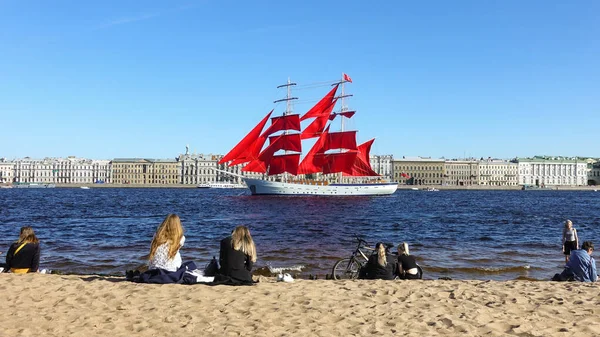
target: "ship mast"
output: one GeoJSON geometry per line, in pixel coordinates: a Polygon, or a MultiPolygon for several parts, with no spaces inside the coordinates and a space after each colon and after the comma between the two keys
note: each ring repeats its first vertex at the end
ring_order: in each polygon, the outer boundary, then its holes
{"type": "MultiPolygon", "coordinates": [[[[295,97],[291,97],[291,87],[297,85],[295,82],[291,82],[290,78],[288,77],[287,83],[282,85],[277,86],[278,89],[286,87],[287,91],[286,98],[275,100],[274,103],[276,104],[280,102],[286,102],[286,109],[283,114],[285,117],[285,115],[289,115],[293,113],[292,102],[293,100],[297,100],[299,98],[295,97]]],[[[287,181],[287,173],[288,172],[284,173],[284,181],[287,181]]],[[[284,131],[284,134],[288,135],[288,131],[284,131]]],[[[285,154],[287,154],[287,150],[286,149],[285,154]]]]}
{"type": "MultiPolygon", "coordinates": [[[[346,104],[345,103],[345,98],[354,96],[352,95],[346,95],[345,92],[345,83],[348,82],[345,78],[344,73],[342,73],[341,80],[339,83],[341,84],[341,95],[337,97],[337,98],[341,100],[340,104],[341,106],[339,116],[340,114],[341,126],[341,132],[345,131],[344,130],[344,121],[345,117],[344,117],[343,113],[349,110],[346,104]]],[[[338,179],[341,183],[342,182],[343,176],[342,172],[338,173],[338,179]]],[[[344,148],[339,150],[340,153],[345,152],[344,148]]]]}
{"type": "Polygon", "coordinates": [[[345,83],[349,81],[345,80],[344,73],[342,73],[341,81],[339,82],[341,85],[341,95],[336,98],[341,99],[340,119],[341,119],[341,129],[342,133],[344,130],[344,120],[345,118],[341,113],[345,112],[349,110],[348,106],[345,103],[345,99],[346,97],[350,97],[354,96],[352,94],[346,95],[345,92],[345,83]]]}
{"type": "Polygon", "coordinates": [[[281,85],[277,86],[278,90],[280,88],[286,87],[287,91],[287,93],[286,98],[280,99],[273,102],[277,103],[285,101],[286,103],[286,111],[284,111],[283,115],[287,115],[292,114],[292,106],[291,102],[292,100],[296,100],[299,98],[295,97],[291,97],[291,87],[297,85],[296,83],[291,82],[289,76],[287,82],[288,83],[281,85]]]}

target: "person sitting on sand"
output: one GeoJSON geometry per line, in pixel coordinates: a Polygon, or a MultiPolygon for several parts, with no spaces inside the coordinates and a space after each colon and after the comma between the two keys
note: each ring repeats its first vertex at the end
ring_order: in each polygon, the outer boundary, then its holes
{"type": "Polygon", "coordinates": [[[582,282],[596,282],[598,277],[594,258],[591,256],[594,249],[592,241],[584,241],[581,250],[573,250],[567,263],[566,267],[572,274],[575,280],[582,282]]]}
{"type": "Polygon", "coordinates": [[[179,250],[184,244],[185,240],[184,231],[179,216],[173,214],[169,214],[160,225],[157,230],[152,241],[151,246],[148,265],[148,269],[161,269],[173,272],[177,271],[182,266],[182,259],[179,250]]]}
{"type": "Polygon", "coordinates": [[[6,255],[6,264],[11,272],[20,274],[32,272],[38,272],[40,256],[40,246],[39,241],[35,234],[33,229],[29,226],[21,227],[19,239],[11,245],[6,255]]]}
{"type": "Polygon", "coordinates": [[[375,252],[370,256],[368,261],[361,272],[361,278],[370,279],[375,279],[394,280],[394,275],[395,263],[389,262],[384,243],[380,242],[376,244],[375,252]]]}
{"type": "Polygon", "coordinates": [[[407,243],[403,241],[398,247],[398,260],[397,271],[396,273],[400,279],[419,279],[418,270],[418,266],[414,256],[409,254],[409,248],[407,243]]]}
{"type": "Polygon", "coordinates": [[[562,238],[563,248],[563,253],[565,256],[565,263],[567,263],[572,250],[578,250],[579,248],[577,232],[573,225],[571,220],[566,220],[564,225],[562,238]]]}
{"type": "Polygon", "coordinates": [[[240,225],[235,228],[231,235],[220,241],[220,254],[219,258],[220,266],[219,275],[227,276],[237,281],[246,282],[253,282],[251,272],[253,265],[256,261],[257,257],[255,245],[249,230],[246,226],[240,225]]]}

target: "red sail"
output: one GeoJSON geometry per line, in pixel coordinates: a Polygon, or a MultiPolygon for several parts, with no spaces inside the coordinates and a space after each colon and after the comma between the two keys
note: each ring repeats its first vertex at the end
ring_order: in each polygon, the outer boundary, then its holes
{"type": "Polygon", "coordinates": [[[272,109],[263,120],[252,129],[236,146],[219,161],[219,165],[220,164],[237,159],[242,155],[243,155],[245,150],[257,140],[268,119],[273,111],[272,109]]]}
{"type": "Polygon", "coordinates": [[[259,160],[251,160],[241,171],[245,172],[249,172],[266,173],[266,167],[265,163],[259,160]]]}
{"type": "Polygon", "coordinates": [[[345,131],[341,132],[332,132],[328,134],[324,147],[324,151],[335,149],[340,149],[357,150],[356,139],[356,131],[345,131]]]}
{"type": "Polygon", "coordinates": [[[300,157],[300,154],[288,154],[286,155],[274,156],[272,157],[268,171],[269,175],[281,174],[287,172],[297,176],[298,170],[298,165],[300,157]]]}
{"type": "Polygon", "coordinates": [[[322,157],[317,158],[316,155],[324,153],[323,147],[326,143],[327,137],[329,131],[329,127],[327,127],[299,165],[298,174],[308,174],[322,172],[323,162],[322,157]]]}
{"type": "Polygon", "coordinates": [[[244,150],[238,157],[238,158],[230,162],[227,166],[233,166],[241,164],[248,162],[257,158],[267,138],[260,136],[257,140],[244,150]]]}
{"type": "Polygon", "coordinates": [[[273,136],[269,137],[270,144],[269,147],[274,146],[278,149],[273,152],[273,153],[279,150],[293,151],[297,152],[301,152],[301,141],[300,134],[296,133],[297,134],[284,134],[277,136],[273,136]],[[275,146],[274,143],[278,143],[275,146]]]}
{"type": "Polygon", "coordinates": [[[339,84],[338,84],[327,94],[314,106],[305,114],[299,119],[302,121],[309,118],[318,117],[322,115],[324,110],[326,110],[334,100],[335,94],[338,88],[339,84]]]}
{"type": "Polygon", "coordinates": [[[301,139],[307,139],[317,137],[319,137],[323,131],[325,127],[333,109],[336,103],[337,99],[330,103],[330,106],[323,111],[321,116],[319,116],[305,128],[302,132],[301,139]]]}
{"type": "Polygon", "coordinates": [[[378,176],[380,175],[371,168],[369,156],[371,146],[375,139],[370,140],[358,146],[358,153],[353,165],[351,171],[343,174],[345,176],[378,176]]]}
{"type": "Polygon", "coordinates": [[[297,114],[293,114],[291,115],[287,115],[275,117],[271,119],[272,123],[270,127],[261,135],[263,136],[268,136],[276,132],[284,130],[293,130],[300,131],[301,129],[299,115],[297,114]]]}
{"type": "Polygon", "coordinates": [[[316,156],[318,157],[323,156],[324,158],[323,168],[322,172],[325,174],[337,173],[342,172],[348,174],[352,172],[352,168],[357,157],[357,151],[347,151],[349,152],[338,153],[324,154],[320,154],[316,156]]]}
{"type": "Polygon", "coordinates": [[[329,120],[334,120],[337,115],[342,115],[343,117],[350,118],[357,112],[355,111],[346,111],[344,112],[334,113],[329,116],[329,120]]]}

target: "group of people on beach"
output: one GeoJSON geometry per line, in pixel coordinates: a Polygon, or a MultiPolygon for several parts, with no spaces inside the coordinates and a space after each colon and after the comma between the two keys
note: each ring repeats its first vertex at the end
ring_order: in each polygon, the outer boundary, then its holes
{"type": "Polygon", "coordinates": [[[558,281],[562,281],[575,280],[583,282],[596,282],[598,278],[595,260],[592,256],[594,249],[593,243],[590,241],[584,241],[579,250],[579,238],[571,220],[566,220],[564,225],[562,237],[562,247],[566,265],[562,273],[556,275],[551,279],[558,281]]]}
{"type": "Polygon", "coordinates": [[[417,279],[422,278],[422,272],[419,267],[414,256],[409,254],[409,248],[406,242],[401,243],[398,247],[398,252],[397,256],[390,254],[387,250],[386,244],[380,242],[375,245],[375,252],[369,258],[365,266],[362,267],[359,273],[359,278],[366,279],[375,279],[392,280],[397,278],[402,279],[417,279]]]}
{"type": "MultiPolygon", "coordinates": [[[[179,216],[170,213],[158,227],[151,242],[148,260],[148,270],[144,272],[127,272],[127,278],[139,282],[164,283],[182,282],[189,278],[188,282],[196,282],[210,276],[210,282],[219,282],[223,284],[253,284],[252,269],[257,259],[256,248],[248,227],[241,225],[234,228],[230,235],[221,240],[218,264],[215,260],[203,270],[197,268],[193,262],[183,262],[179,251],[185,243],[184,230],[179,216]]],[[[398,255],[391,255],[388,251],[389,247],[380,241],[364,267],[360,269],[359,277],[366,279],[415,279],[422,278],[422,272],[413,255],[410,255],[408,244],[404,242],[398,245],[398,255]]],[[[592,241],[584,241],[579,250],[579,238],[571,220],[566,220],[563,229],[562,242],[566,265],[563,273],[554,275],[553,279],[558,281],[573,280],[584,282],[596,282],[598,278],[595,261],[592,255],[594,248],[592,241]]],[[[21,227],[19,238],[10,247],[6,255],[6,264],[0,267],[0,271],[18,273],[39,272],[40,244],[31,226],[21,227]]]]}
{"type": "Polygon", "coordinates": [[[257,259],[256,248],[248,227],[241,225],[234,228],[230,235],[221,240],[218,266],[212,265],[213,270],[209,271],[210,268],[198,269],[193,262],[183,262],[179,251],[185,243],[184,231],[179,216],[170,213],[158,227],[151,243],[148,264],[148,270],[143,273],[126,275],[132,281],[148,283],[195,283],[200,280],[236,285],[248,285],[253,283],[251,271],[257,259]]]}

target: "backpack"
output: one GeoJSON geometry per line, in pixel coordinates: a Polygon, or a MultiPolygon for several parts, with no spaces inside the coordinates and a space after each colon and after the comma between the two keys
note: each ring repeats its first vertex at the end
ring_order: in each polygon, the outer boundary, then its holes
{"type": "Polygon", "coordinates": [[[218,273],[219,267],[219,265],[217,259],[213,256],[212,260],[205,266],[203,274],[205,276],[214,276],[218,273]]]}

